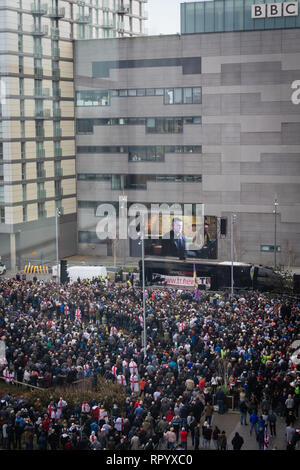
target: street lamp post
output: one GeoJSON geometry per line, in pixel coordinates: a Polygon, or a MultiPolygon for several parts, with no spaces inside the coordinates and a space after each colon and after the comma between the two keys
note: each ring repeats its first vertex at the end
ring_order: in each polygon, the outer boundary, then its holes
{"type": "Polygon", "coordinates": [[[231,214],[231,297],[233,297],[234,293],[234,225],[236,217],[236,215],[235,214],[231,214]]]}
{"type": "Polygon", "coordinates": [[[142,280],[143,300],[143,339],[144,353],[144,357],[145,359],[147,353],[146,350],[147,346],[146,327],[146,316],[145,295],[145,262],[144,257],[145,259],[144,240],[144,218],[142,215],[142,227],[140,233],[140,242],[142,253],[142,280]]]}
{"type": "Polygon", "coordinates": [[[61,214],[59,208],[57,208],[56,211],[55,219],[56,223],[56,256],[57,274],[57,281],[59,285],[60,283],[60,279],[59,260],[59,232],[58,221],[61,214]]]}
{"type": "Polygon", "coordinates": [[[277,263],[277,258],[276,260],[277,254],[277,211],[278,203],[277,198],[275,198],[274,203],[274,212],[273,210],[274,216],[274,268],[276,271],[277,263]]]}

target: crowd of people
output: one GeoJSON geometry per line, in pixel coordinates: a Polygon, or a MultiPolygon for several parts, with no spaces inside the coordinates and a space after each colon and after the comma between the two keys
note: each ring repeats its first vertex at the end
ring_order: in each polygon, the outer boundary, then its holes
{"type": "Polygon", "coordinates": [[[299,366],[291,361],[292,351],[291,346],[299,334],[299,304],[286,301],[279,296],[250,291],[233,297],[226,293],[216,294],[202,291],[197,301],[193,291],[154,287],[146,289],[146,355],[142,339],[144,327],[143,294],[140,287],[131,283],[117,283],[99,278],[60,285],[52,281],[29,281],[17,279],[0,279],[0,338],[5,346],[0,362],[2,380],[13,388],[0,394],[1,447],[7,449],[44,449],[147,450],[215,448],[221,450],[242,448],[244,439],[237,433],[230,443],[224,430],[212,425],[212,416],[215,411],[222,414],[227,410],[227,395],[233,396],[233,405],[240,413],[242,425],[250,424],[248,431],[256,433],[259,449],[264,447],[263,435],[266,428],[276,435],[276,416],[285,416],[289,430],[287,448],[294,449],[299,438],[293,425],[298,416],[300,375],[299,366]],[[89,376],[96,387],[99,375],[123,386],[126,398],[123,410],[116,404],[108,411],[96,400],[84,402],[78,407],[70,406],[62,396],[52,399],[45,408],[39,403],[30,401],[18,393],[18,383],[47,388],[72,383],[89,376]]]}

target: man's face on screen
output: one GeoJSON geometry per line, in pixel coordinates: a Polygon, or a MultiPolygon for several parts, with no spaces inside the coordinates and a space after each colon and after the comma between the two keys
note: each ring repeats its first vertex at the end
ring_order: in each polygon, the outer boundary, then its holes
{"type": "Polygon", "coordinates": [[[174,233],[176,236],[180,236],[182,234],[182,230],[183,226],[182,221],[178,220],[175,220],[173,224],[173,227],[174,233]]]}

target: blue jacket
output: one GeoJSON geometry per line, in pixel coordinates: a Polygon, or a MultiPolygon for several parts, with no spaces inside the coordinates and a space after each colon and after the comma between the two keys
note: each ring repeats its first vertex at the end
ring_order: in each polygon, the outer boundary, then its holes
{"type": "Polygon", "coordinates": [[[254,424],[258,422],[258,417],[256,413],[252,413],[249,418],[251,424],[254,424]]]}
{"type": "Polygon", "coordinates": [[[263,419],[259,419],[257,423],[257,430],[260,431],[258,430],[263,429],[264,431],[265,427],[265,421],[263,419]]]}

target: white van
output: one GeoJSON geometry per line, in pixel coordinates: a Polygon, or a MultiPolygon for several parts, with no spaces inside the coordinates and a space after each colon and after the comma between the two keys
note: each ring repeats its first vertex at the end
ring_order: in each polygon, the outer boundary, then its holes
{"type": "MultiPolygon", "coordinates": [[[[78,278],[82,279],[80,280],[87,279],[91,279],[95,277],[100,277],[105,278],[107,275],[107,271],[106,267],[102,266],[68,266],[67,269],[68,274],[71,282],[77,281],[78,278]]],[[[52,268],[52,272],[53,276],[57,276],[57,267],[55,264],[52,268]]]]}

